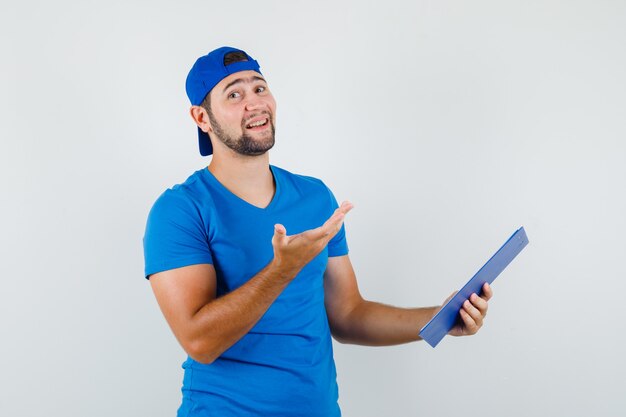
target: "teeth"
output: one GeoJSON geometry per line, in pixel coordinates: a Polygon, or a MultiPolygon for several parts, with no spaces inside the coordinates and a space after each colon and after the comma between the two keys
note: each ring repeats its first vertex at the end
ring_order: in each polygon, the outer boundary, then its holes
{"type": "Polygon", "coordinates": [[[268,119],[264,119],[259,121],[258,121],[254,123],[249,124],[248,127],[257,127],[266,124],[267,120],[268,119]]]}

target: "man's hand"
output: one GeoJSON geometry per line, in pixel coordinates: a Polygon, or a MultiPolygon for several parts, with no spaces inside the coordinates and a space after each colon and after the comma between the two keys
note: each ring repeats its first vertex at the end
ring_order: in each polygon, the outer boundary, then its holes
{"type": "MultiPolygon", "coordinates": [[[[484,283],[480,297],[475,292],[464,302],[462,307],[459,312],[461,319],[450,331],[448,334],[452,336],[464,336],[476,334],[480,328],[481,328],[488,309],[488,301],[493,295],[492,290],[488,283],[484,283]]],[[[456,292],[446,299],[442,306],[450,300],[456,293],[456,292]]]]}
{"type": "Polygon", "coordinates": [[[331,217],[321,226],[292,236],[287,236],[287,232],[284,226],[276,223],[272,243],[274,254],[273,265],[286,275],[287,279],[292,279],[307,264],[324,249],[330,240],[338,233],[342,226],[345,215],[354,207],[350,202],[344,201],[335,211],[331,217]]]}

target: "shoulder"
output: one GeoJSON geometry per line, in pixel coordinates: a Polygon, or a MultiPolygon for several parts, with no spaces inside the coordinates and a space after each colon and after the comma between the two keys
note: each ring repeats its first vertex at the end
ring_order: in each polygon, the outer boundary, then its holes
{"type": "Polygon", "coordinates": [[[156,200],[151,209],[150,214],[151,217],[176,213],[185,212],[189,214],[198,213],[200,206],[205,205],[211,201],[210,194],[206,185],[203,180],[203,174],[202,170],[198,170],[191,175],[183,182],[172,186],[166,189],[156,200]]]}
{"type": "Polygon", "coordinates": [[[328,192],[329,190],[325,183],[321,179],[311,176],[293,173],[282,168],[277,167],[272,165],[272,169],[276,174],[280,175],[282,180],[304,191],[323,191],[328,192]]]}

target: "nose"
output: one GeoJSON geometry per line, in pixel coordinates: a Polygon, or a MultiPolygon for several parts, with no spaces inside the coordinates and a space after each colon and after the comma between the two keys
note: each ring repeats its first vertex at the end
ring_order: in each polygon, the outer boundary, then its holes
{"type": "Polygon", "coordinates": [[[263,98],[255,95],[252,95],[247,99],[246,104],[246,110],[251,111],[265,109],[267,108],[267,104],[263,98]]]}

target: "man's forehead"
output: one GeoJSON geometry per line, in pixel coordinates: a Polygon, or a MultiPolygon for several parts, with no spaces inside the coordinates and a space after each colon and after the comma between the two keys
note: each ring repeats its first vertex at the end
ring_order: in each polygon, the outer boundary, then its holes
{"type": "Polygon", "coordinates": [[[227,88],[236,83],[242,82],[247,83],[256,81],[260,80],[265,81],[264,77],[259,73],[255,71],[251,70],[246,70],[244,71],[240,71],[229,75],[220,81],[213,89],[213,91],[219,93],[223,93],[227,88]]]}

